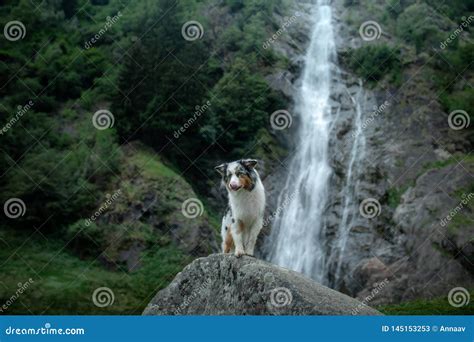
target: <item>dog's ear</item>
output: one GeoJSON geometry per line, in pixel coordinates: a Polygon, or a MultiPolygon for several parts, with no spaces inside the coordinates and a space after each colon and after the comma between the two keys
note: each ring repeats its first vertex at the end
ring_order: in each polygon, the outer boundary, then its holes
{"type": "Polygon", "coordinates": [[[215,169],[221,176],[224,176],[226,171],[227,165],[228,164],[224,163],[223,164],[216,166],[215,169]]]}
{"type": "Polygon", "coordinates": [[[243,159],[239,162],[241,162],[241,164],[250,169],[252,169],[257,165],[258,161],[255,159],[243,159]]]}

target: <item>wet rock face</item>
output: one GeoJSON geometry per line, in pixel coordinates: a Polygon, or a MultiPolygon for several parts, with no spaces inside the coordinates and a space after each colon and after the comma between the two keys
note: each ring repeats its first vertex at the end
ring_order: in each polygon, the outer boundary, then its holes
{"type": "MultiPolygon", "coordinates": [[[[333,171],[327,207],[325,237],[329,244],[334,246],[343,217],[344,201],[348,194],[344,188],[347,182],[350,155],[355,139],[356,124],[355,120],[356,104],[353,100],[356,96],[361,107],[363,147],[357,154],[352,177],[356,180],[349,189],[353,197],[353,203],[346,209],[350,228],[341,267],[342,280],[337,285],[334,276],[337,260],[329,258],[332,249],[328,248],[328,285],[364,300],[376,287],[377,293],[372,300],[374,304],[397,303],[406,300],[445,296],[453,286],[470,288],[474,282],[473,210],[474,198],[457,211],[463,197],[473,193],[472,182],[474,162],[471,158],[464,158],[472,148],[472,141],[460,131],[450,130],[441,105],[430,96],[433,90],[425,75],[418,72],[423,63],[415,57],[402,71],[403,87],[397,87],[384,80],[375,85],[361,84],[358,78],[341,63],[333,82],[331,98],[334,121],[331,128],[330,163],[333,171]],[[370,197],[380,204],[378,214],[369,218],[360,214],[359,204],[370,197]],[[457,212],[456,217],[449,221],[443,220],[453,209],[457,212]]],[[[307,9],[298,25],[291,26],[287,38],[282,37],[272,48],[282,52],[292,62],[288,72],[278,72],[268,78],[270,85],[290,96],[294,96],[302,66],[302,59],[308,43],[311,21],[307,9]]],[[[348,16],[350,11],[362,11],[364,7],[353,6],[349,10],[342,2],[332,2],[337,30],[337,51],[340,56],[367,43],[362,41],[358,33],[358,22],[350,26],[348,16]]],[[[271,172],[266,180],[269,214],[276,210],[278,197],[287,175],[286,169],[271,172]]],[[[259,251],[265,257],[265,242],[259,251]]],[[[381,39],[391,40],[390,33],[381,39]]],[[[296,128],[290,132],[295,138],[296,128]]],[[[298,126],[298,117],[294,121],[298,126]]]]}
{"type": "MultiPolygon", "coordinates": [[[[357,177],[356,196],[359,203],[367,198],[375,198],[380,204],[380,213],[372,218],[363,217],[356,206],[350,214],[355,216],[348,239],[343,267],[345,276],[341,289],[359,299],[366,298],[383,280],[387,281],[374,298],[373,304],[398,303],[407,300],[445,296],[452,287],[459,286],[470,288],[474,282],[472,262],[474,258],[472,236],[474,236],[473,213],[474,200],[466,200],[471,193],[474,165],[472,158],[465,157],[472,148],[468,140],[461,141],[462,131],[457,136],[447,125],[447,114],[443,113],[440,104],[430,98],[430,84],[418,70],[422,66],[415,60],[403,70],[404,85],[398,89],[383,81],[368,90],[364,84],[365,101],[363,105],[363,134],[365,141],[364,151],[358,157],[359,168],[357,177]],[[443,219],[454,211],[456,217],[449,221],[443,219]],[[381,112],[376,111],[383,103],[388,103],[381,112]]],[[[343,121],[335,122],[334,133],[338,138],[334,140],[332,163],[335,175],[332,183],[336,193],[345,177],[349,157],[347,153],[354,127],[353,113],[343,121]]],[[[339,31],[338,52],[343,53],[364,43],[357,34],[357,29],[348,27],[343,12],[348,10],[340,3],[336,3],[339,31]]],[[[331,213],[328,217],[328,232],[337,225],[342,216],[340,200],[336,195],[329,206],[331,213]]],[[[353,77],[349,71],[344,84],[349,85],[353,77]]],[[[343,97],[337,97],[338,102],[345,101],[343,97]]],[[[357,5],[350,10],[359,10],[357,5]]],[[[342,107],[351,105],[342,103],[342,107]]]]}
{"type": "Polygon", "coordinates": [[[474,243],[471,239],[474,235],[474,214],[471,209],[474,201],[474,193],[466,192],[472,182],[473,164],[460,162],[460,164],[448,166],[438,169],[429,170],[417,179],[416,184],[405,192],[401,199],[401,203],[397,206],[393,219],[403,239],[403,243],[410,255],[410,261],[406,262],[405,270],[409,276],[408,281],[409,290],[403,293],[404,298],[411,299],[422,295],[428,286],[429,293],[440,293],[455,286],[471,287],[474,282],[473,271],[473,253],[474,243]],[[456,195],[460,190],[464,195],[456,195]]]}
{"type": "Polygon", "coordinates": [[[158,292],[144,311],[143,315],[349,315],[353,314],[368,315],[377,315],[381,313],[352,298],[323,286],[300,274],[251,257],[246,256],[239,258],[229,254],[215,254],[208,257],[197,259],[180,272],[168,287],[158,292]]]}

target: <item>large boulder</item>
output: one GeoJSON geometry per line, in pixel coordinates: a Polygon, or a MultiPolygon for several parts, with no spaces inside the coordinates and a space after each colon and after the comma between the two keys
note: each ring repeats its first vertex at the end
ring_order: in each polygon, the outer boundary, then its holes
{"type": "Polygon", "coordinates": [[[230,254],[214,254],[204,258],[199,258],[186,267],[175,278],[168,287],[158,292],[144,311],[143,315],[355,315],[379,315],[379,312],[346,295],[330,289],[298,273],[255,258],[246,256],[238,258],[230,254]]]}

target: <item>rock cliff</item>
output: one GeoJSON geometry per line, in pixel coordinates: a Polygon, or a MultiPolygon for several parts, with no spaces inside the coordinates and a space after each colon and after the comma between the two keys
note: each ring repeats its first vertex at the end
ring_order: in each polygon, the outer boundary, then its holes
{"type": "MultiPolygon", "coordinates": [[[[328,247],[327,256],[329,263],[327,282],[330,286],[357,298],[366,298],[381,281],[385,287],[373,300],[372,304],[388,304],[423,298],[446,296],[453,286],[473,287],[473,271],[472,178],[474,163],[469,153],[472,149],[472,129],[452,130],[448,123],[448,115],[440,104],[433,78],[433,66],[426,62],[422,52],[414,52],[413,46],[400,39],[389,25],[383,25],[383,18],[377,18],[384,33],[378,41],[368,42],[361,38],[359,28],[365,21],[375,19],[366,12],[371,2],[362,1],[360,6],[352,6],[352,2],[334,2],[334,9],[339,65],[335,67],[335,76],[331,97],[334,122],[331,128],[330,163],[333,171],[325,221],[325,237],[328,246],[335,246],[345,216],[348,233],[344,256],[335,258],[339,252],[328,247]],[[346,57],[359,48],[373,44],[398,46],[403,66],[398,83],[386,76],[377,82],[357,76],[346,62],[346,57]],[[377,206],[376,215],[362,215],[360,204],[367,200],[373,201],[377,206]],[[352,148],[358,140],[359,145],[353,164],[350,180],[348,174],[352,148]],[[334,273],[340,257],[342,279],[335,279],[334,273]],[[361,123],[357,124],[355,119],[358,104],[361,112],[361,123]],[[351,200],[344,206],[345,200],[349,195],[351,200]]],[[[288,28],[288,35],[283,37],[272,47],[287,57],[291,65],[286,72],[273,75],[269,80],[271,86],[294,98],[302,65],[302,58],[308,42],[311,23],[311,5],[296,2],[290,12],[299,12],[298,20],[288,28]]],[[[268,216],[277,211],[277,203],[287,171],[284,166],[267,171],[268,175],[264,181],[268,196],[268,216]]],[[[295,114],[293,125],[285,134],[292,151],[291,137],[296,135],[299,120],[295,114]]],[[[263,232],[260,253],[266,259],[266,236],[271,229],[268,225],[263,232]]]]}

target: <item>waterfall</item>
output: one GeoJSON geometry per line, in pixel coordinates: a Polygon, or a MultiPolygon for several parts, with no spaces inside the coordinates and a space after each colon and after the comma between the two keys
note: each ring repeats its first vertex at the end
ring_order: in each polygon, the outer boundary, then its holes
{"type": "Polygon", "coordinates": [[[300,118],[300,125],[297,135],[296,152],[291,162],[285,186],[279,197],[278,206],[281,210],[281,215],[276,217],[273,223],[268,256],[272,262],[305,274],[322,283],[327,281],[326,243],[324,236],[324,222],[323,215],[326,208],[328,196],[328,184],[332,171],[328,161],[328,152],[331,121],[331,107],[330,103],[331,83],[336,60],[336,50],[332,20],[332,10],[327,1],[319,0],[314,9],[314,25],[308,50],[306,56],[300,87],[295,99],[295,112],[300,118]]]}
{"type": "Polygon", "coordinates": [[[365,137],[362,130],[363,125],[362,120],[362,112],[363,94],[362,81],[359,79],[359,89],[355,97],[347,91],[349,97],[354,105],[355,113],[354,122],[353,141],[349,156],[349,160],[346,172],[346,179],[342,191],[343,204],[342,209],[342,216],[334,242],[329,252],[327,267],[330,268],[335,265],[331,270],[333,273],[332,282],[329,284],[334,288],[339,288],[342,279],[341,276],[342,263],[345,257],[346,248],[351,228],[359,217],[358,212],[358,205],[356,199],[357,190],[359,183],[360,167],[359,163],[365,146],[365,137]]]}

